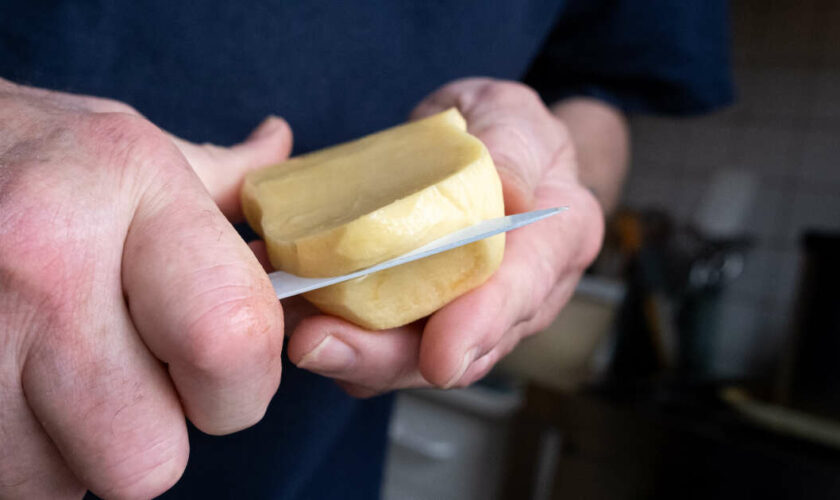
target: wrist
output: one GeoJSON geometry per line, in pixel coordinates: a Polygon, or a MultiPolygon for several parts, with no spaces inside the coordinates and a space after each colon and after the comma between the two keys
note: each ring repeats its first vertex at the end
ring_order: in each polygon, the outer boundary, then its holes
{"type": "Polygon", "coordinates": [[[629,134],[625,118],[620,111],[605,103],[590,98],[571,98],[554,104],[551,109],[555,117],[565,125],[577,155],[578,175],[579,182],[588,189],[596,197],[605,213],[609,213],[617,205],[625,175],[629,156],[629,134]]]}

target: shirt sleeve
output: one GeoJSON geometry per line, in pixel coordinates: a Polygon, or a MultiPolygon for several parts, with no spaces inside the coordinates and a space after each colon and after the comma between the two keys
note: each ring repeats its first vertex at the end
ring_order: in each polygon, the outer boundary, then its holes
{"type": "Polygon", "coordinates": [[[734,96],[730,64],[730,39],[728,6],[726,0],[567,0],[567,4],[557,24],[525,77],[525,82],[536,88],[548,103],[572,96],[588,96],[606,101],[629,113],[644,113],[686,115],[706,112],[731,103],[734,96]]]}

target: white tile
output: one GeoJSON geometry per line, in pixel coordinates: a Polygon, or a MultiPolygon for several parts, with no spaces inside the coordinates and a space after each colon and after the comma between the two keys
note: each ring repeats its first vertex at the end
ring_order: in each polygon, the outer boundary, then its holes
{"type": "Polygon", "coordinates": [[[705,124],[693,126],[686,147],[684,163],[688,172],[707,172],[731,166],[733,158],[733,147],[739,134],[737,129],[729,125],[705,124]]]}
{"type": "Polygon", "coordinates": [[[699,115],[686,119],[686,124],[692,131],[701,128],[710,128],[715,129],[729,127],[736,127],[741,123],[736,115],[733,111],[733,105],[710,113],[699,115]]]}
{"type": "Polygon", "coordinates": [[[682,174],[683,166],[678,163],[660,161],[656,154],[656,148],[645,147],[633,148],[630,163],[630,175],[639,175],[644,177],[659,176],[673,178],[679,178],[682,174]]]}
{"type": "Polygon", "coordinates": [[[668,118],[650,117],[634,117],[631,122],[631,134],[633,157],[633,167],[644,171],[647,164],[664,165],[681,165],[685,155],[685,145],[689,138],[689,129],[686,121],[668,118]]]}
{"type": "Polygon", "coordinates": [[[794,194],[791,216],[791,222],[784,237],[787,241],[797,245],[803,232],[807,230],[840,231],[840,193],[833,194],[801,192],[794,194]]]}
{"type": "Polygon", "coordinates": [[[636,209],[661,209],[668,213],[673,214],[681,202],[680,181],[676,179],[634,175],[629,179],[622,198],[623,205],[636,209]]]}
{"type": "MultiPolygon", "coordinates": [[[[840,130],[830,131],[818,130],[805,134],[802,150],[802,160],[796,172],[797,177],[806,185],[819,185],[825,183],[840,185],[840,130]]],[[[837,92],[840,93],[840,87],[837,92]]]]}
{"type": "Polygon", "coordinates": [[[806,117],[811,110],[811,104],[813,100],[813,87],[814,80],[810,77],[815,71],[808,69],[779,66],[777,67],[761,67],[745,68],[740,71],[738,75],[739,96],[746,115],[756,120],[777,119],[793,119],[806,117]]]}
{"type": "Polygon", "coordinates": [[[745,127],[741,129],[735,142],[733,157],[733,165],[753,171],[763,177],[784,177],[795,171],[797,159],[795,146],[797,142],[802,140],[802,135],[790,128],[777,127],[761,125],[745,127]]]}
{"type": "Polygon", "coordinates": [[[794,196],[794,189],[785,189],[785,185],[765,181],[760,184],[751,212],[747,218],[748,235],[754,237],[758,245],[765,245],[772,241],[782,239],[786,233],[790,218],[789,208],[794,196]]]}
{"type": "Polygon", "coordinates": [[[822,70],[816,80],[812,105],[812,114],[819,118],[840,119],[840,70],[834,69],[822,70]]]}
{"type": "Polygon", "coordinates": [[[699,207],[702,197],[708,186],[708,173],[704,176],[687,176],[681,180],[678,195],[679,199],[674,208],[673,216],[679,221],[683,223],[688,223],[696,213],[699,207]]]}

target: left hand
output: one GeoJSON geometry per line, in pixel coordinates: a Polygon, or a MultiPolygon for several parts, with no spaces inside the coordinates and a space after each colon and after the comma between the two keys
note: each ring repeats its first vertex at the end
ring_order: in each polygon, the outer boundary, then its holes
{"type": "Polygon", "coordinates": [[[520,340],[547,327],[570,298],[581,275],[598,253],[603,235],[603,211],[591,192],[579,182],[574,147],[566,127],[543,103],[535,92],[522,84],[486,79],[465,79],[446,85],[418,104],[411,118],[418,118],[457,106],[468,122],[468,130],[486,145],[501,176],[506,210],[509,214],[568,204],[571,210],[508,234],[502,265],[484,285],[461,296],[426,319],[387,331],[369,331],[334,317],[319,315],[303,318],[292,334],[287,348],[290,359],[300,367],[335,379],[351,396],[366,397],[399,388],[438,386],[442,388],[465,387],[483,377],[504,356],[512,350],[520,340]]]}

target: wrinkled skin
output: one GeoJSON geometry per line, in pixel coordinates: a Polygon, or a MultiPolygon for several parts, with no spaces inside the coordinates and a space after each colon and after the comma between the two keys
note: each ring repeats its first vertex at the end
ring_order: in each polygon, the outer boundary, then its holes
{"type": "Polygon", "coordinates": [[[507,213],[515,213],[567,204],[572,210],[508,234],[503,265],[484,285],[450,303],[424,321],[386,331],[370,332],[334,317],[316,315],[295,301],[295,309],[287,308],[296,325],[288,345],[289,358],[299,366],[334,379],[353,396],[366,397],[402,387],[464,387],[481,378],[522,339],[548,326],[570,297],[584,269],[595,259],[603,236],[603,211],[592,193],[579,182],[574,146],[565,125],[546,107],[534,91],[522,84],[485,79],[466,79],[446,85],[419,104],[411,117],[419,118],[456,106],[466,118],[469,132],[484,141],[500,173],[507,213]]]}
{"type": "MultiPolygon", "coordinates": [[[[122,102],[24,88],[0,80],[0,498],[79,498],[87,488],[107,498],[149,498],[169,489],[183,473],[188,454],[185,418],[207,433],[224,434],[253,425],[261,418],[280,381],[284,317],[257,258],[237,235],[228,220],[239,220],[238,189],[245,171],[285,160],[291,148],[291,133],[283,120],[268,118],[244,143],[230,148],[191,144],[163,132],[122,102]]],[[[436,92],[417,107],[414,118],[457,106],[467,119],[470,131],[486,143],[502,176],[508,213],[566,204],[573,210],[509,234],[504,264],[486,284],[456,300],[424,321],[387,332],[368,332],[335,318],[317,315],[300,300],[287,302],[287,323],[296,325],[289,343],[289,357],[300,366],[336,379],[352,395],[368,396],[401,387],[460,387],[479,379],[522,338],[548,325],[569,297],[581,273],[599,250],[603,227],[600,205],[578,179],[574,152],[567,131],[531,90],[517,84],[475,79],[456,82],[436,92]]],[[[255,244],[256,255],[264,259],[264,248],[255,244]]]]}
{"type": "Polygon", "coordinates": [[[107,498],[148,498],[167,490],[181,476],[189,454],[185,416],[206,433],[225,434],[251,425],[261,418],[280,381],[283,317],[263,268],[224,216],[238,217],[238,187],[245,170],[284,160],[292,146],[289,128],[281,119],[267,119],[245,143],[231,148],[191,144],[164,133],[123,103],[25,88],[0,80],[0,498],[80,498],[86,487],[107,498]]]}

